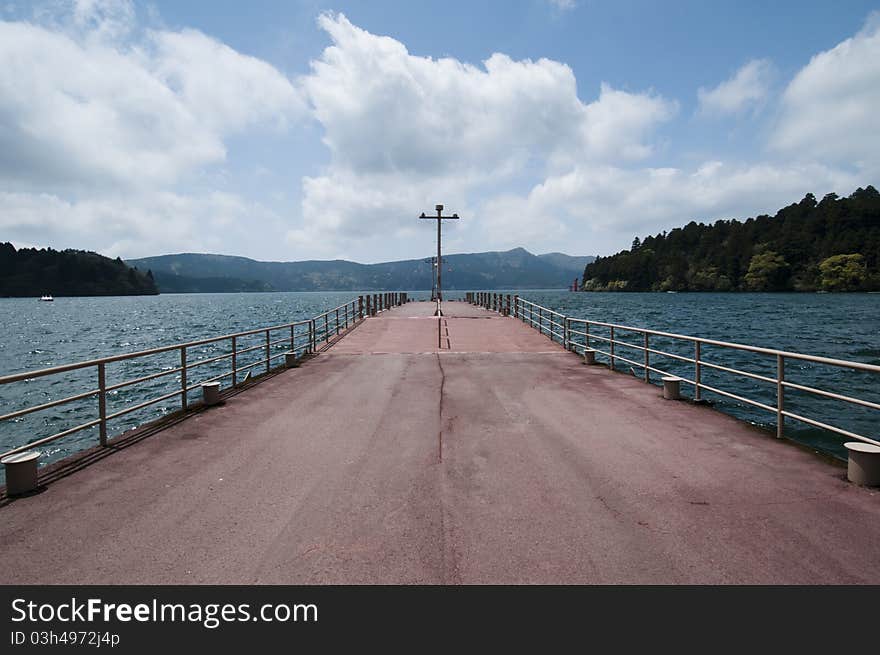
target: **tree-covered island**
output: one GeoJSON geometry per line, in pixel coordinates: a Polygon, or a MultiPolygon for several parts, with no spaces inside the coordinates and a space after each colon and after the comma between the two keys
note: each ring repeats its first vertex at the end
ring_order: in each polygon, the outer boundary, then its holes
{"type": "Polygon", "coordinates": [[[45,294],[56,296],[104,296],[127,295],[154,295],[159,293],[150,271],[143,272],[128,266],[120,259],[111,259],[93,252],[74,250],[56,251],[50,248],[45,249],[23,248],[17,250],[11,243],[0,243],[0,297],[39,297],[45,294]]]}
{"type": "Polygon", "coordinates": [[[880,291],[880,193],[871,185],[843,199],[832,193],[818,201],[809,193],[799,202],[779,210],[774,217],[763,215],[743,221],[720,220],[711,225],[693,222],[684,227],[633,241],[631,249],[597,259],[585,267],[582,288],[590,291],[880,291]]]}

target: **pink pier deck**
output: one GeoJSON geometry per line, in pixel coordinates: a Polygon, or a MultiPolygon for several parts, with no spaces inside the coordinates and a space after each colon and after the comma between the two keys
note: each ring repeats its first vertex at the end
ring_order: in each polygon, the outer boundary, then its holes
{"type": "Polygon", "coordinates": [[[517,321],[462,303],[446,303],[444,349],[437,351],[437,323],[430,303],[411,303],[370,318],[299,368],[285,371],[153,435],[48,484],[43,493],[6,502],[0,509],[0,583],[880,583],[880,493],[846,483],[844,470],[711,409],[662,399],[658,388],[599,366],[583,366],[580,359],[517,321]]]}

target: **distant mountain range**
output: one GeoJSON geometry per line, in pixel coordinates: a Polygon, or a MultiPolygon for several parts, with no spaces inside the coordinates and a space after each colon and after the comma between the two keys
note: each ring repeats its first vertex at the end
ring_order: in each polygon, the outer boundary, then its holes
{"type": "MultiPolygon", "coordinates": [[[[151,271],[161,293],[267,291],[400,290],[431,289],[433,273],[429,258],[372,264],[361,264],[343,260],[287,262],[262,262],[242,257],[208,254],[186,253],[126,260],[130,266],[151,271]]],[[[568,287],[595,258],[591,256],[571,256],[560,253],[534,255],[521,247],[508,251],[444,255],[443,286],[447,290],[562,288],[568,287]]]]}

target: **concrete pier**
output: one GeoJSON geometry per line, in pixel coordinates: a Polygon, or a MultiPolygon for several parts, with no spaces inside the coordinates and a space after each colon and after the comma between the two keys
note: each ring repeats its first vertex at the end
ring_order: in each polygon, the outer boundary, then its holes
{"type": "Polygon", "coordinates": [[[581,366],[582,359],[515,320],[465,303],[445,303],[440,348],[433,303],[409,303],[367,319],[317,356],[229,397],[225,401],[66,475],[53,477],[42,493],[5,501],[0,509],[0,583],[241,583],[880,583],[880,491],[848,484],[845,470],[708,407],[665,401],[659,388],[602,367],[581,366]]]}

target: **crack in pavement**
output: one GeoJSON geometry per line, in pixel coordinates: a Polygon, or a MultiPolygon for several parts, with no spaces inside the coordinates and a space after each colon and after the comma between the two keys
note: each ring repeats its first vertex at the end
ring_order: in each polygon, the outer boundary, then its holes
{"type": "Polygon", "coordinates": [[[436,356],[441,375],[440,392],[438,408],[438,459],[441,463],[443,459],[442,454],[443,415],[444,394],[445,382],[445,372],[438,352],[436,356]]]}

